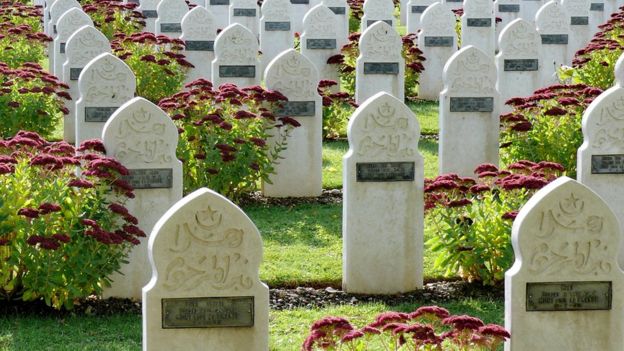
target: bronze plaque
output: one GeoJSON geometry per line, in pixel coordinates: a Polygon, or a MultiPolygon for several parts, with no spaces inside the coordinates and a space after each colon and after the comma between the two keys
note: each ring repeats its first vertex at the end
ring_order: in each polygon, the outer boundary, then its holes
{"type": "Polygon", "coordinates": [[[210,0],[209,3],[209,5],[213,6],[216,5],[225,5],[229,6],[230,5],[230,1],[228,0],[210,0]]]}
{"type": "Polygon", "coordinates": [[[172,188],[172,168],[164,168],[162,169],[129,169],[130,174],[122,177],[125,180],[135,189],[155,189],[172,188]]]}
{"type": "Polygon", "coordinates": [[[356,182],[386,182],[409,181],[413,181],[415,173],[415,162],[383,162],[359,163],[356,163],[356,182]]]}
{"type": "Polygon", "coordinates": [[[85,107],[84,116],[85,114],[85,122],[97,122],[102,123],[107,121],[110,117],[119,107],[85,107]]]}
{"type": "Polygon", "coordinates": [[[238,327],[253,327],[254,323],[254,296],[234,296],[232,297],[208,297],[186,298],[171,298],[161,299],[162,307],[162,329],[199,328],[238,327]]]}
{"type": "Polygon", "coordinates": [[[492,19],[490,18],[468,18],[467,21],[467,26],[470,27],[491,27],[492,25],[492,19]]]}
{"type": "Polygon", "coordinates": [[[504,71],[538,71],[538,59],[504,59],[504,71]]]}
{"type": "Polygon", "coordinates": [[[399,72],[399,63],[395,62],[364,62],[364,74],[380,74],[397,75],[399,72]]]}
{"type": "Polygon", "coordinates": [[[604,11],[604,3],[591,3],[590,7],[590,11],[604,11]]]}
{"type": "Polygon", "coordinates": [[[426,5],[423,6],[419,5],[414,5],[412,6],[411,7],[411,13],[421,14],[426,10],[428,6],[426,5]]]}
{"type": "Polygon", "coordinates": [[[254,65],[219,65],[219,77],[224,78],[255,78],[256,73],[254,65]]]}
{"type": "Polygon", "coordinates": [[[285,101],[282,107],[277,109],[276,114],[279,117],[289,116],[290,117],[296,117],[315,116],[315,101],[285,101]]]}
{"type": "Polygon", "coordinates": [[[308,5],[310,3],[309,0],[290,0],[291,4],[303,4],[308,5]]]}
{"type": "Polygon", "coordinates": [[[233,9],[233,16],[238,17],[255,17],[256,15],[256,9],[250,8],[237,8],[233,9]]]}
{"type": "Polygon", "coordinates": [[[265,23],[265,30],[268,31],[290,31],[291,26],[291,22],[287,21],[279,22],[272,21],[274,22],[268,21],[266,22],[265,23]]]}
{"type": "MultiPolygon", "coordinates": [[[[379,20],[367,20],[367,26],[371,26],[373,24],[378,21],[381,21],[379,20]]],[[[392,26],[392,20],[380,20],[384,22],[385,22],[389,25],[392,26]]]]}
{"type": "Polygon", "coordinates": [[[493,97],[450,97],[450,112],[493,112],[494,104],[493,97]]]}
{"type": "Polygon", "coordinates": [[[74,81],[79,79],[80,74],[83,68],[70,68],[70,80],[74,81]]]}
{"type": "Polygon", "coordinates": [[[542,44],[557,44],[564,45],[568,44],[568,35],[566,34],[542,34],[541,37],[542,44]]]}
{"type": "Polygon", "coordinates": [[[610,155],[592,155],[591,160],[591,174],[624,174],[624,154],[614,154],[610,155]]]}
{"type": "Polygon", "coordinates": [[[214,50],[214,41],[206,40],[188,40],[186,41],[185,42],[185,49],[188,51],[206,51],[213,52],[214,50]]]}
{"type": "Polygon", "coordinates": [[[335,15],[345,15],[346,13],[346,8],[344,7],[329,7],[330,11],[331,9],[333,13],[334,12],[335,15]]]}
{"type": "Polygon", "coordinates": [[[66,43],[60,43],[60,47],[59,50],[61,54],[64,54],[65,53],[66,43]]]}
{"type": "Polygon", "coordinates": [[[611,310],[612,306],[612,281],[572,281],[570,282],[532,282],[526,284],[526,311],[572,311],[595,310],[611,310]]]}
{"type": "Polygon", "coordinates": [[[164,33],[171,33],[180,32],[182,31],[180,23],[163,23],[159,26],[161,27],[161,32],[164,33]]]}
{"type": "Polygon", "coordinates": [[[337,46],[336,39],[307,39],[306,41],[306,45],[307,49],[336,49],[337,46]]]}
{"type": "Polygon", "coordinates": [[[498,11],[502,13],[515,13],[520,12],[520,5],[518,4],[499,4],[498,7],[498,11]]]}
{"type": "Polygon", "coordinates": [[[425,36],[424,39],[425,43],[425,47],[452,47],[453,45],[454,38],[451,36],[425,36]]]}
{"type": "Polygon", "coordinates": [[[587,16],[573,16],[572,15],[570,24],[573,25],[588,25],[589,23],[589,17],[587,16]]]}
{"type": "Polygon", "coordinates": [[[142,13],[145,18],[158,18],[158,15],[156,10],[143,10],[142,13]]]}

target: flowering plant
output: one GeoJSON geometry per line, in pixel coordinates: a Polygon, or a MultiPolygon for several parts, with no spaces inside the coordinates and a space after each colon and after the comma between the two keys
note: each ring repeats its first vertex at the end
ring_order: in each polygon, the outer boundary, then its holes
{"type": "Polygon", "coordinates": [[[581,129],[582,114],[595,97],[602,93],[600,89],[581,84],[574,85],[555,85],[537,90],[532,96],[522,98],[518,97],[510,99],[505,103],[513,107],[512,112],[500,116],[501,126],[500,143],[500,153],[502,162],[508,164],[523,159],[530,160],[536,162],[544,160],[562,164],[567,171],[568,176],[574,177],[576,173],[576,152],[583,140],[581,129]]]}
{"type": "Polygon", "coordinates": [[[0,62],[0,136],[5,138],[14,135],[20,130],[28,130],[37,132],[47,136],[54,131],[62,113],[67,114],[68,110],[64,106],[63,99],[72,99],[65,90],[69,87],[54,76],[48,73],[35,63],[27,63],[16,69],[11,69],[6,63],[0,62]]]}
{"type": "Polygon", "coordinates": [[[478,280],[486,284],[494,284],[504,278],[504,272],[511,266],[513,259],[513,251],[510,238],[512,223],[518,211],[535,192],[559,176],[565,170],[561,165],[550,162],[537,163],[524,160],[508,166],[507,170],[500,170],[492,164],[483,164],[475,169],[476,179],[449,174],[441,175],[434,179],[425,179],[425,205],[427,225],[435,230],[431,238],[426,243],[432,253],[438,254],[433,266],[445,270],[447,275],[458,275],[470,281],[478,280]]]}
{"type": "Polygon", "coordinates": [[[347,92],[333,92],[331,88],[338,85],[337,81],[329,80],[320,80],[317,90],[322,97],[323,109],[323,139],[335,139],[346,135],[346,128],[349,118],[353,113],[357,105],[352,97],[347,92]]]}
{"type": "Polygon", "coordinates": [[[41,32],[42,28],[40,21],[42,14],[41,8],[39,8],[18,3],[12,4],[3,1],[0,5],[0,61],[6,63],[12,68],[16,68],[27,62],[41,62],[45,57],[45,49],[48,42],[52,41],[52,38],[41,32]]]}
{"type": "Polygon", "coordinates": [[[18,299],[28,301],[42,298],[47,304],[56,308],[71,308],[75,299],[101,292],[103,285],[110,283],[106,277],[118,269],[131,246],[139,243],[138,238],[146,235],[136,226],[138,222],[123,205],[126,197],[133,197],[131,186],[119,177],[129,173],[119,162],[101,155],[104,150],[101,142],[85,141],[79,149],[77,155],[74,147],[64,142],[49,143],[35,133],[21,131],[11,138],[0,142],[0,186],[3,196],[0,202],[0,299],[18,299]]]}
{"type": "Polygon", "coordinates": [[[436,306],[423,306],[411,313],[385,312],[378,315],[373,322],[359,329],[354,328],[346,319],[339,317],[326,317],[315,322],[311,327],[310,332],[302,347],[302,351],[325,350],[346,350],[350,351],[381,350],[496,350],[510,335],[503,327],[493,324],[486,325],[478,318],[465,315],[451,315],[446,309],[436,306]]]}
{"type": "Polygon", "coordinates": [[[279,158],[279,153],[285,149],[290,128],[300,126],[297,121],[289,117],[276,117],[274,113],[280,103],[287,100],[281,93],[266,90],[259,86],[241,88],[229,83],[223,84],[216,89],[206,79],[199,79],[186,85],[187,90],[175,94],[160,101],[159,106],[170,115],[179,129],[180,139],[177,151],[177,157],[184,162],[184,190],[188,193],[204,185],[236,201],[241,194],[255,189],[259,180],[269,181],[268,175],[274,172],[274,164],[279,158]],[[273,143],[267,142],[272,135],[273,143]]]}
{"type": "Polygon", "coordinates": [[[189,67],[193,67],[180,52],[185,42],[162,35],[157,36],[152,33],[144,32],[129,35],[118,33],[114,35],[115,39],[111,43],[111,47],[116,56],[125,61],[135,74],[137,82],[137,94],[155,103],[164,98],[172,95],[182,89],[186,73],[189,67]]]}
{"type": "Polygon", "coordinates": [[[113,39],[115,34],[119,32],[126,35],[130,35],[141,31],[145,25],[144,17],[141,12],[135,10],[138,4],[130,2],[124,3],[119,0],[95,0],[90,3],[83,5],[83,9],[92,19],[95,25],[109,40],[113,39]]]}

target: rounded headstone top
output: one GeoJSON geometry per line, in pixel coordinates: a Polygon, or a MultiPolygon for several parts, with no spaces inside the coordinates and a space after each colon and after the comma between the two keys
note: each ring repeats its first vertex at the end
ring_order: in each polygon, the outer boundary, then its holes
{"type": "Polygon", "coordinates": [[[499,46],[501,53],[506,56],[517,57],[537,58],[539,54],[539,48],[541,44],[541,39],[534,25],[523,19],[519,18],[506,25],[499,35],[499,46]]]}
{"type": "Polygon", "coordinates": [[[110,43],[107,37],[92,25],[85,25],[74,32],[68,39],[66,43],[66,57],[71,66],[78,67],[83,67],[89,63],[94,58],[103,53],[110,53],[111,51],[110,43]]]}
{"type": "Polygon", "coordinates": [[[542,6],[537,12],[535,17],[535,21],[537,29],[540,34],[568,34],[570,30],[570,20],[567,12],[563,6],[556,0],[551,0],[542,6]]]}
{"type": "Polygon", "coordinates": [[[590,10],[590,6],[591,0],[562,0],[561,3],[566,10],[570,16],[589,16],[590,10]]]}
{"type": "Polygon", "coordinates": [[[319,79],[319,74],[317,68],[306,56],[291,48],[282,52],[269,63],[265,72],[265,83],[267,88],[281,92],[283,94],[291,100],[315,99],[319,96],[317,90],[319,79]]]}
{"type": "Polygon", "coordinates": [[[156,10],[158,14],[158,19],[159,23],[180,23],[185,14],[190,10],[185,0],[163,0],[158,3],[156,10]]]}
{"type": "Polygon", "coordinates": [[[402,58],[402,40],[399,34],[394,29],[394,28],[383,21],[377,21],[366,29],[362,34],[359,40],[360,56],[368,60],[396,60],[402,58]]]}
{"type": "Polygon", "coordinates": [[[291,4],[290,0],[265,0],[262,4],[261,8],[262,18],[278,21],[290,21],[291,8],[291,4]]]}
{"type": "Polygon", "coordinates": [[[50,10],[50,23],[55,24],[62,15],[68,10],[72,8],[76,8],[81,9],[81,5],[75,0],[57,0],[51,5],[50,10]]]}
{"type": "Polygon", "coordinates": [[[422,31],[427,34],[434,35],[451,35],[455,36],[455,27],[456,19],[454,13],[443,3],[438,2],[428,6],[422,14],[420,19],[422,31]]]}
{"type": "Polygon", "coordinates": [[[83,26],[88,25],[93,26],[93,22],[91,18],[83,11],[79,8],[74,7],[65,12],[59,19],[57,23],[57,27],[58,37],[62,42],[66,41],[76,30],[83,26]]]}
{"type": "Polygon", "coordinates": [[[81,100],[88,104],[103,102],[119,104],[123,103],[133,98],[136,90],[136,79],[134,73],[127,64],[117,57],[107,52],[97,56],[88,63],[82,70],[78,79],[79,90],[81,91],[81,100]]]}
{"type": "Polygon", "coordinates": [[[493,2],[490,0],[464,0],[463,5],[464,9],[464,13],[463,17],[480,18],[488,18],[494,15],[494,11],[493,2]]]}
{"type": "Polygon", "coordinates": [[[347,14],[349,10],[348,5],[346,0],[322,0],[321,4],[322,4],[328,7],[345,7],[345,14],[347,14]]]}
{"type": "Polygon", "coordinates": [[[182,35],[181,39],[186,40],[214,40],[217,34],[216,35],[217,26],[215,17],[210,11],[205,8],[200,6],[197,6],[185,14],[181,21],[182,35]]]}
{"type": "Polygon", "coordinates": [[[150,10],[156,10],[157,7],[160,2],[159,0],[140,0],[140,4],[137,10],[139,11],[150,10]]]}
{"type": "Polygon", "coordinates": [[[394,5],[392,0],[365,0],[363,6],[363,13],[370,19],[392,19],[387,16],[392,16],[394,11],[394,5]]]}
{"type": "Polygon", "coordinates": [[[443,77],[445,89],[448,93],[460,92],[464,94],[471,95],[496,94],[495,88],[497,77],[497,73],[493,57],[486,54],[478,48],[470,45],[461,49],[453,54],[446,63],[443,72],[443,77]]]}
{"type": "Polygon", "coordinates": [[[327,6],[320,4],[315,6],[307,12],[303,18],[303,29],[306,37],[311,38],[327,37],[334,38],[336,37],[336,29],[335,15],[327,6]]]}
{"type": "Polygon", "coordinates": [[[214,48],[215,56],[222,62],[234,64],[255,64],[257,60],[258,50],[258,42],[256,36],[248,29],[239,23],[235,23],[228,26],[219,33],[215,40],[214,48]]]}

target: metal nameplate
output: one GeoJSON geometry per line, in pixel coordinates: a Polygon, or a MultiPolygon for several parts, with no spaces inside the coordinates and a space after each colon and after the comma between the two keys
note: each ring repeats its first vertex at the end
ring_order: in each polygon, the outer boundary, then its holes
{"type": "Polygon", "coordinates": [[[190,51],[210,51],[210,52],[214,51],[214,41],[207,41],[209,40],[201,41],[187,40],[186,42],[185,40],[186,47],[185,45],[185,50],[190,51]]]}
{"type": "Polygon", "coordinates": [[[504,71],[538,71],[538,59],[504,59],[504,71]]]}
{"type": "Polygon", "coordinates": [[[609,155],[591,155],[591,174],[624,174],[624,154],[613,154],[609,155]]]}
{"type": "Polygon", "coordinates": [[[446,0],[447,3],[459,3],[463,2],[463,0],[446,0]]]}
{"type": "Polygon", "coordinates": [[[66,49],[66,43],[60,43],[60,48],[59,52],[62,54],[64,54],[66,49]]]}
{"type": "Polygon", "coordinates": [[[356,163],[356,182],[386,182],[409,181],[414,181],[415,177],[415,162],[373,162],[369,163],[356,163]]]}
{"type": "Polygon", "coordinates": [[[162,34],[163,33],[171,33],[180,32],[182,31],[181,24],[182,23],[162,23],[160,26],[162,34]]]}
{"type": "Polygon", "coordinates": [[[572,311],[595,310],[611,310],[612,306],[612,281],[572,281],[570,282],[535,282],[526,284],[526,311],[572,311]]]}
{"type": "Polygon", "coordinates": [[[123,176],[121,178],[125,180],[135,189],[161,189],[172,188],[173,181],[172,177],[173,171],[171,168],[163,168],[161,169],[129,169],[129,175],[123,176]]]}
{"type": "Polygon", "coordinates": [[[392,26],[392,20],[367,20],[367,26],[370,26],[376,22],[381,21],[385,22],[386,23],[391,26],[392,26]]]}
{"type": "Polygon", "coordinates": [[[591,3],[590,6],[590,11],[604,11],[604,3],[591,3]]]}
{"type": "Polygon", "coordinates": [[[210,0],[209,3],[209,5],[225,5],[229,6],[230,5],[230,1],[228,0],[210,0]]]}
{"type": "Polygon", "coordinates": [[[291,4],[301,4],[308,5],[310,3],[309,0],[290,0],[291,4]]]}
{"type": "Polygon", "coordinates": [[[336,15],[345,15],[346,13],[346,8],[344,7],[329,7],[330,10],[336,15]]]}
{"type": "Polygon", "coordinates": [[[57,34],[57,26],[55,25],[53,25],[53,33],[56,34],[57,34]]]}
{"type": "Polygon", "coordinates": [[[567,45],[568,43],[568,35],[566,34],[541,34],[541,38],[542,44],[550,44],[567,45]]]}
{"type": "Polygon", "coordinates": [[[452,47],[453,45],[454,38],[451,36],[426,36],[424,37],[425,47],[452,47]]]}
{"type": "Polygon", "coordinates": [[[364,74],[380,74],[397,75],[399,72],[399,62],[364,62],[364,74]]]}
{"type": "Polygon", "coordinates": [[[498,7],[498,11],[501,13],[516,13],[520,12],[520,5],[518,4],[499,4],[498,7]]]}
{"type": "Polygon", "coordinates": [[[277,109],[276,114],[278,117],[282,117],[286,116],[295,117],[315,116],[315,108],[316,104],[315,101],[288,101],[284,102],[282,107],[277,109]]]}
{"type": "Polygon", "coordinates": [[[255,17],[256,15],[256,9],[242,8],[237,8],[233,9],[233,16],[240,17],[255,17]]]}
{"type": "Polygon", "coordinates": [[[254,296],[233,296],[231,297],[207,297],[185,298],[169,298],[161,299],[162,309],[162,329],[189,328],[208,328],[231,327],[254,327],[254,296]]]}
{"type": "Polygon", "coordinates": [[[494,101],[493,97],[450,97],[450,112],[493,112],[494,106],[494,101]]]}
{"type": "Polygon", "coordinates": [[[253,65],[219,65],[219,77],[224,78],[255,78],[256,74],[256,67],[253,65]]]}
{"type": "Polygon", "coordinates": [[[83,68],[70,68],[70,80],[75,81],[79,79],[80,73],[81,73],[83,68]]]}
{"type": "Polygon", "coordinates": [[[291,27],[291,22],[287,21],[283,22],[265,22],[265,30],[268,31],[290,31],[291,27]]]}
{"type": "Polygon", "coordinates": [[[94,122],[103,123],[107,121],[110,117],[119,107],[85,107],[85,122],[94,122]]]}
{"type": "Polygon", "coordinates": [[[411,6],[411,13],[415,13],[420,14],[422,13],[426,10],[428,6],[424,6],[416,5],[415,6],[411,6]]]}
{"type": "Polygon", "coordinates": [[[306,41],[306,45],[307,49],[335,49],[337,46],[336,39],[307,39],[306,41]]]}
{"type": "Polygon", "coordinates": [[[468,18],[467,21],[467,26],[472,27],[491,27],[492,25],[492,19],[490,18],[468,18]]]}
{"type": "Polygon", "coordinates": [[[156,10],[143,10],[142,13],[145,18],[158,18],[158,15],[156,10]]]}
{"type": "Polygon", "coordinates": [[[127,3],[131,3],[140,4],[140,0],[127,0],[127,3]]]}
{"type": "Polygon", "coordinates": [[[573,16],[572,15],[570,24],[573,25],[588,25],[589,23],[589,17],[585,16],[573,16]]]}

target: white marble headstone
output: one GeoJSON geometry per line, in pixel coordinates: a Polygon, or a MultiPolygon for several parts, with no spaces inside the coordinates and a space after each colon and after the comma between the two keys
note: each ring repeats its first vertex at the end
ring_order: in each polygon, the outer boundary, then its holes
{"type": "Polygon", "coordinates": [[[402,42],[401,38],[394,28],[382,21],[378,21],[366,29],[362,34],[359,41],[360,54],[356,61],[356,80],[355,97],[356,103],[360,104],[380,91],[384,91],[394,96],[402,102],[404,99],[404,85],[405,61],[402,55],[402,42]]]}
{"type": "Polygon", "coordinates": [[[621,240],[621,229],[613,212],[601,198],[587,187],[567,177],[563,177],[554,181],[536,193],[522,208],[514,221],[511,238],[516,262],[505,275],[505,326],[512,336],[505,346],[505,351],[542,350],[564,351],[573,350],[598,350],[611,351],[620,350],[624,343],[623,296],[620,292],[624,289],[624,274],[618,266],[617,258],[621,240]]]}
{"type": "Polygon", "coordinates": [[[415,290],[423,286],[423,159],[418,149],[420,129],[416,116],[404,103],[387,93],[381,91],[361,104],[350,119],[348,127],[349,150],[343,159],[343,290],[350,293],[379,294],[393,294],[415,290]]]}
{"type": "Polygon", "coordinates": [[[54,39],[54,56],[55,54],[54,63],[53,74],[62,78],[63,68],[66,58],[66,45],[67,41],[72,34],[85,25],[93,26],[93,22],[89,16],[79,8],[71,8],[62,15],[57,22],[57,33],[54,39]]]}
{"type": "Polygon", "coordinates": [[[165,35],[172,38],[179,38],[182,33],[181,23],[182,19],[190,9],[184,0],[162,0],[158,3],[157,10],[158,17],[155,22],[155,35],[165,35]]]}
{"type": "Polygon", "coordinates": [[[418,46],[423,52],[423,56],[427,58],[423,63],[425,69],[420,74],[418,96],[423,99],[431,100],[435,100],[439,99],[439,95],[443,88],[443,82],[441,79],[444,66],[448,60],[457,50],[457,34],[455,30],[456,17],[447,5],[442,3],[435,3],[427,8],[423,13],[420,21],[422,29],[418,36],[418,46]]]}
{"type": "Polygon", "coordinates": [[[86,139],[101,138],[104,125],[118,108],[134,97],[136,88],[136,78],[131,69],[120,59],[109,53],[104,53],[91,60],[82,70],[78,79],[79,93],[76,104],[75,134],[76,146],[86,139]]]}
{"type": "MultiPolygon", "coordinates": [[[[495,17],[501,18],[501,21],[495,25],[496,29],[495,37],[497,38],[497,45],[498,43],[498,39],[502,31],[508,24],[517,19],[520,18],[520,9],[523,4],[528,1],[534,1],[532,0],[495,0],[494,5],[495,17]]],[[[534,24],[534,16],[529,19],[525,19],[525,20],[534,24]]]]}
{"type": "Polygon", "coordinates": [[[437,2],[434,0],[410,0],[406,5],[406,19],[407,33],[417,33],[422,28],[421,21],[422,15],[427,8],[428,7],[433,4],[438,3],[442,4],[441,2],[437,2]]]}
{"type": "Polygon", "coordinates": [[[261,59],[262,63],[262,73],[269,62],[279,55],[282,52],[294,46],[294,36],[293,25],[291,17],[292,12],[290,0],[265,0],[262,5],[261,11],[263,16],[260,19],[260,50],[262,53],[261,59]]]}
{"type": "Polygon", "coordinates": [[[301,53],[309,59],[316,67],[320,75],[320,79],[327,80],[331,80],[339,82],[339,66],[335,64],[327,64],[327,60],[331,57],[340,53],[340,46],[338,46],[338,41],[335,18],[336,15],[326,6],[319,4],[311,9],[305,16],[303,20],[303,31],[301,37],[301,53]]]}
{"type": "Polygon", "coordinates": [[[229,22],[230,24],[238,23],[244,26],[252,32],[257,39],[259,32],[259,27],[260,9],[256,1],[257,0],[231,0],[229,16],[229,22]]]}
{"type": "Polygon", "coordinates": [[[76,103],[80,96],[78,84],[78,78],[83,68],[94,58],[103,53],[111,53],[111,49],[109,41],[99,30],[89,25],[85,25],[73,33],[68,39],[65,46],[66,60],[63,66],[62,76],[64,81],[70,86],[69,93],[73,99],[68,104],[69,113],[64,118],[64,140],[71,144],[75,143],[76,131],[75,132],[76,110],[76,103]]]}
{"type": "Polygon", "coordinates": [[[265,74],[265,82],[267,89],[279,91],[289,99],[284,108],[285,112],[276,114],[290,116],[302,125],[292,130],[287,142],[287,148],[280,156],[284,157],[275,167],[276,174],[269,175],[272,184],[262,183],[263,194],[268,197],[300,197],[319,196],[322,191],[322,100],[317,91],[319,80],[319,74],[313,63],[303,55],[293,49],[289,49],[281,54],[268,64],[265,74]]]}
{"type": "Polygon", "coordinates": [[[349,30],[349,26],[350,8],[346,0],[323,0],[321,4],[328,7],[335,14],[336,26],[336,32],[338,43],[339,48],[348,43],[349,30]]]}
{"type": "Polygon", "coordinates": [[[189,70],[186,76],[186,83],[191,82],[199,78],[203,78],[210,80],[212,76],[211,65],[214,58],[214,43],[216,36],[216,21],[213,15],[205,7],[197,6],[186,14],[182,19],[181,23],[182,31],[181,39],[185,41],[185,47],[184,54],[189,62],[195,66],[189,70]]]}
{"type": "Polygon", "coordinates": [[[537,30],[540,35],[543,47],[542,54],[541,86],[546,86],[554,84],[558,82],[557,70],[563,65],[570,65],[572,56],[568,56],[568,45],[570,38],[570,23],[568,14],[564,7],[556,0],[552,0],[541,7],[537,13],[535,18],[537,30]]]}
{"type": "Polygon", "coordinates": [[[216,37],[214,46],[215,54],[215,58],[212,62],[212,81],[215,87],[225,83],[232,83],[240,87],[258,85],[260,81],[258,50],[258,40],[250,30],[239,24],[235,23],[227,27],[220,33],[216,37]]]}
{"type": "Polygon", "coordinates": [[[152,279],[143,289],[143,351],[183,349],[187,351],[211,350],[228,351],[268,351],[269,288],[259,280],[258,272],[262,257],[262,240],[257,228],[241,209],[224,197],[207,188],[201,188],[183,198],[167,211],[156,224],[149,240],[149,258],[152,269],[152,279]]]}
{"type": "Polygon", "coordinates": [[[537,12],[548,0],[521,0],[520,11],[520,17],[528,21],[534,21],[537,12]]]}
{"type": "Polygon", "coordinates": [[[605,10],[606,8],[606,4],[608,0],[591,0],[590,4],[590,8],[589,21],[591,35],[592,35],[599,31],[598,26],[604,23],[608,20],[611,13],[607,13],[605,10]]]}
{"type": "Polygon", "coordinates": [[[485,163],[498,164],[499,122],[499,105],[500,97],[495,85],[497,80],[496,69],[493,57],[472,46],[463,48],[454,54],[445,65],[443,75],[444,89],[440,94],[440,107],[439,174],[456,173],[462,176],[474,176],[473,170],[479,165],[485,163]]]}
{"type": "MultiPolygon", "coordinates": [[[[624,133],[624,86],[624,56],[620,56],[615,66],[615,85],[598,96],[588,107],[583,114],[582,127],[584,139],[582,146],[578,149],[577,168],[577,179],[601,196],[610,207],[618,219],[620,224],[624,224],[624,133]]],[[[624,267],[624,256],[620,256],[619,261],[620,267],[624,267]]],[[[620,247],[620,253],[624,249],[620,247]]]]}
{"type": "Polygon", "coordinates": [[[484,52],[484,53],[493,57],[495,53],[495,28],[494,5],[491,0],[464,0],[464,12],[461,18],[461,43],[462,47],[472,45],[484,52]]]}
{"type": "Polygon", "coordinates": [[[206,0],[206,7],[215,17],[216,21],[217,29],[222,29],[226,28],[229,24],[229,14],[230,0],[206,0]]]}
{"type": "Polygon", "coordinates": [[[313,3],[309,0],[290,0],[291,4],[292,13],[291,18],[293,26],[293,31],[296,33],[301,33],[303,30],[303,18],[308,11],[313,7],[313,3]]]}
{"type": "Polygon", "coordinates": [[[142,13],[145,18],[145,22],[146,24],[143,30],[146,32],[156,33],[156,21],[158,18],[157,7],[160,1],[158,0],[140,0],[140,4],[137,10],[142,13]]]}
{"type": "Polygon", "coordinates": [[[360,29],[362,33],[370,26],[378,21],[383,21],[393,28],[396,26],[396,19],[394,16],[394,5],[393,0],[365,0],[363,6],[363,15],[361,20],[360,29]]]}
{"type": "Polygon", "coordinates": [[[569,17],[570,25],[570,41],[568,47],[568,57],[573,57],[576,51],[584,47],[588,43],[592,36],[592,29],[589,24],[590,6],[591,0],[562,0],[561,3],[566,10],[569,17]]]}
{"type": "MultiPolygon", "coordinates": [[[[57,30],[56,26],[59,19],[64,13],[73,8],[81,9],[80,4],[75,0],[56,0],[50,7],[49,17],[47,31],[48,35],[54,38],[57,36],[57,30]]],[[[49,61],[48,70],[54,75],[56,53],[59,50],[55,50],[54,41],[50,41],[52,42],[48,42],[48,55],[49,61]]]]}

